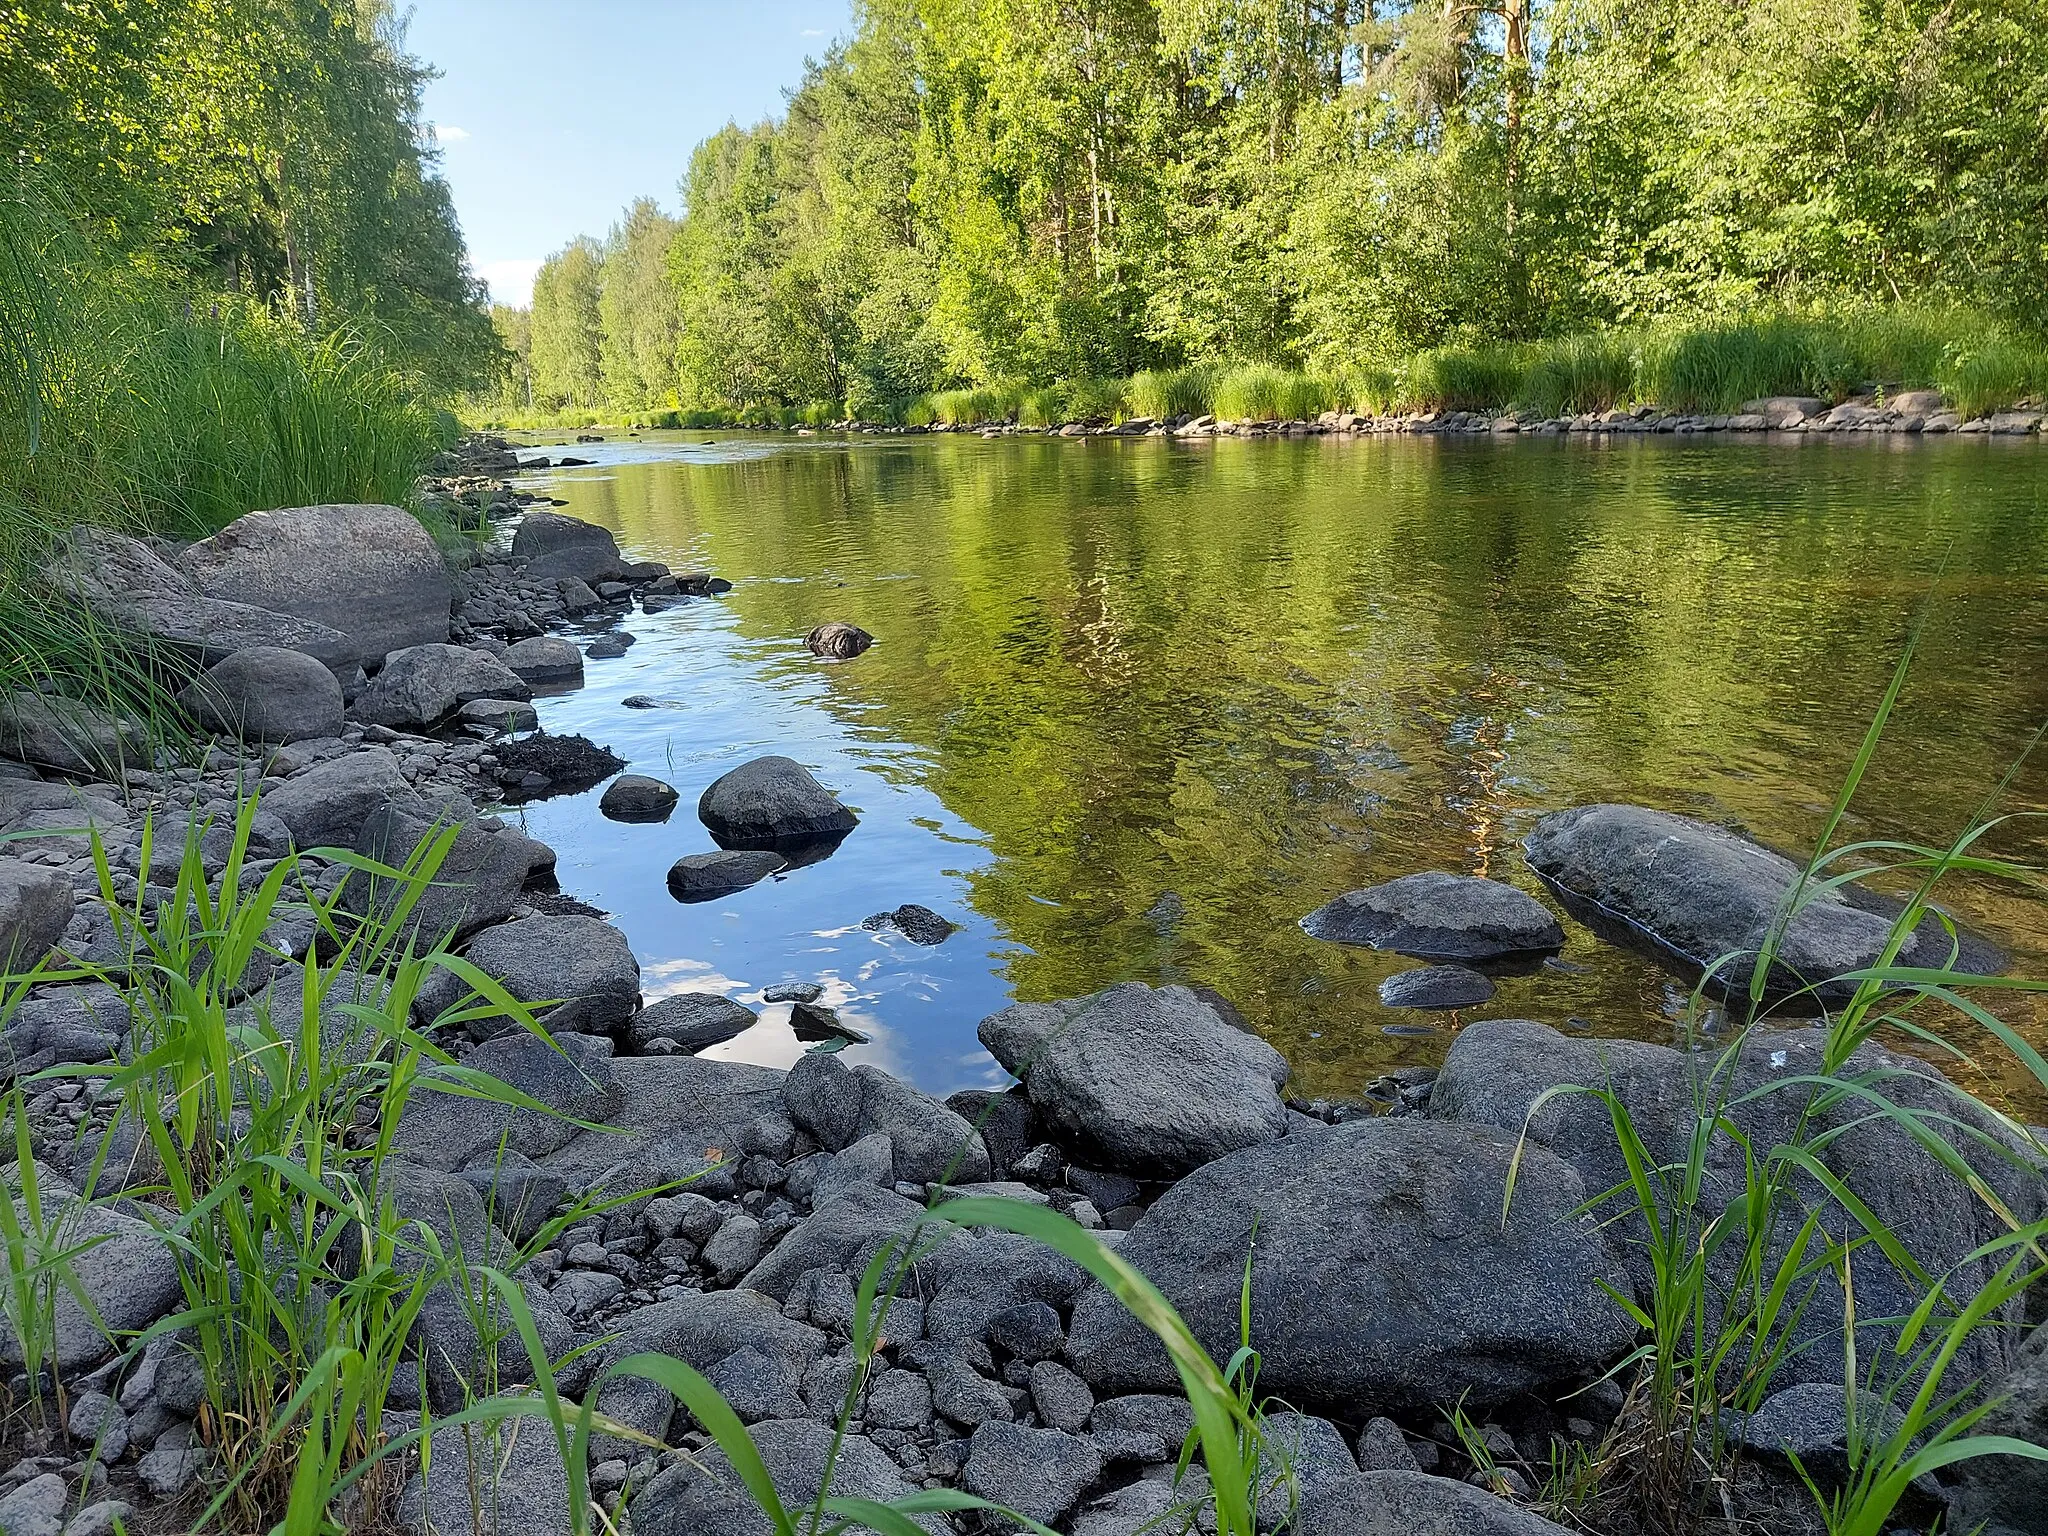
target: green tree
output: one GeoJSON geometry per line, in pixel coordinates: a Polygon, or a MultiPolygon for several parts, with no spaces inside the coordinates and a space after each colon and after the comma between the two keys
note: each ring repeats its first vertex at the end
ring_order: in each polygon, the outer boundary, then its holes
{"type": "Polygon", "coordinates": [[[567,407],[593,408],[603,397],[602,332],[600,301],[603,256],[597,242],[584,236],[548,258],[535,276],[530,322],[530,354],[535,402],[551,408],[567,407]]]}

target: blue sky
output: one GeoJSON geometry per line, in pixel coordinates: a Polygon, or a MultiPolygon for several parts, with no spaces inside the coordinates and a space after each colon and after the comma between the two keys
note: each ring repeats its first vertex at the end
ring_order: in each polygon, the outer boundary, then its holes
{"type": "Polygon", "coordinates": [[[677,182],[694,145],[732,119],[745,124],[782,112],[784,91],[800,82],[805,57],[819,55],[850,27],[851,0],[732,0],[732,4],[654,3],[650,0],[414,0],[408,37],[409,50],[443,73],[425,92],[426,115],[438,130],[443,162],[474,266],[500,301],[525,303],[538,262],[580,233],[602,235],[635,195],[655,196],[671,213],[677,209],[677,182]]]}

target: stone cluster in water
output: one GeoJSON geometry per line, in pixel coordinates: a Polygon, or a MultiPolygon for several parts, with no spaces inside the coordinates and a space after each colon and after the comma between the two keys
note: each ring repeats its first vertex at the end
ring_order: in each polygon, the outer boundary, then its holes
{"type": "MultiPolygon", "coordinates": [[[[872,1499],[955,1486],[1080,1536],[1172,1529],[1202,1485],[1173,1471],[1191,1420],[1170,1361],[1149,1334],[1072,1260],[1016,1236],[928,1224],[933,1202],[988,1193],[1059,1211],[1149,1276],[1219,1362],[1236,1351],[1246,1261],[1268,1441],[1286,1449],[1300,1534],[1454,1530],[1488,1536],[1558,1536],[1560,1528],[1520,1507],[1557,1457],[1598,1446],[1625,1403],[1609,1373],[1636,1341],[1610,1290],[1644,1294],[1643,1250],[1584,1205],[1624,1177],[1604,1105],[1585,1097],[1536,1101],[1563,1083],[1614,1088],[1655,1157],[1679,1157],[1705,1058],[1646,1043],[1569,1038],[1535,1021],[1481,1020],[1459,1033],[1440,1072],[1398,1073],[1344,1106],[1290,1099],[1287,1063],[1216,993],[1130,983],[1083,998],[1005,1008],[978,1031],[1015,1086],[936,1099],[878,1070],[814,1051],[787,1072],[699,1056],[755,1024],[754,1008],[714,993],[643,1000],[640,967],[620,931],[552,887],[553,853],[476,807],[541,789],[505,734],[534,690],[580,677],[577,646],[545,631],[574,618],[713,591],[716,584],[625,561],[601,529],[535,513],[503,561],[459,574],[427,613],[378,610],[371,620],[431,632],[374,658],[330,605],[319,678],[252,645],[192,662],[225,713],[285,723],[271,746],[223,739],[195,766],[151,763],[121,725],[41,700],[19,700],[0,782],[0,831],[34,833],[0,858],[0,946],[22,966],[45,953],[114,958],[73,827],[99,827],[122,901],[170,882],[183,819],[213,817],[200,856],[217,871],[236,794],[261,788],[253,867],[319,845],[401,857],[435,824],[461,825],[430,921],[516,998],[539,1004],[554,1047],[493,1021],[445,1043],[562,1118],[425,1093],[406,1108],[382,1193],[465,1254],[513,1265],[551,1357],[596,1344],[562,1375],[572,1393],[624,1355],[656,1350],[702,1370],[734,1406],[790,1500],[814,1496],[850,1398],[833,1491],[872,1499]],[[873,1372],[855,1383],[855,1294],[872,1257],[910,1234],[926,1239],[893,1280],[873,1372]],[[549,1218],[591,1197],[621,1202],[532,1247],[549,1218]],[[1483,1467],[1448,1418],[1462,1404],[1489,1450],[1483,1467]],[[154,812],[159,842],[145,869],[138,830],[154,812]]],[[[1720,828],[1635,807],[1603,806],[1548,817],[1528,840],[1528,860],[1567,911],[1680,965],[1754,942],[1796,869],[1720,828]]],[[[120,1505],[178,1504],[210,1476],[194,1357],[167,1337],[128,1367],[81,1312],[60,1317],[58,1370],[71,1389],[69,1424],[0,1478],[0,1529],[50,1531],[83,1497],[106,1529],[120,1505]]],[[[1563,943],[1560,919],[1528,893],[1485,879],[1426,871],[1343,897],[1304,919],[1319,938],[1386,947],[1431,963],[1396,980],[1405,1006],[1477,1006],[1494,970],[1529,964],[1563,943]]],[[[618,1379],[597,1406],[669,1448],[598,1435],[589,1449],[591,1486],[643,1536],[711,1536],[762,1529],[724,1459],[663,1389],[618,1379]]],[[[753,879],[857,829],[857,818],[793,761],[765,758],[712,785],[697,809],[722,847],[683,872],[682,884],[753,879]]],[[[1829,1165],[1930,1270],[1981,1281],[1977,1248],[2001,1234],[1980,1203],[1903,1137],[1870,1133],[1832,1142],[1829,1165]]],[[[1796,1486],[1785,1453],[1825,1479],[1845,1434],[1839,1304],[1818,1301],[1774,1396],[1734,1430],[1759,1456],[1729,1499],[1759,1520],[1796,1486]]],[[[530,1436],[516,1455],[445,1430],[402,1510],[410,1529],[466,1529],[479,1488],[518,1513],[523,1536],[568,1530],[566,1475],[550,1435],[530,1436]]],[[[183,1304],[157,1235],[140,1217],[103,1205],[81,1213],[110,1239],[80,1261],[80,1279],[108,1327],[141,1330],[183,1304]]],[[[4,1031],[13,1071],[117,1058],[135,1027],[111,988],[38,986],[4,1031]]],[[[1809,1096],[1768,1090],[1818,1068],[1821,1034],[1795,1028],[1756,1034],[1735,1063],[1735,1116],[1759,1146],[1786,1136],[1809,1096]]],[[[48,1200],[74,1203],[107,1117],[95,1083],[36,1087],[30,1104],[48,1200]]],[[[503,1351],[493,1380],[467,1310],[430,1304],[416,1336],[437,1413],[520,1378],[503,1351]]],[[[172,551],[124,553],[163,592],[106,581],[85,595],[106,617],[163,633],[237,597],[180,585],[172,551]]],[[[1792,936],[1839,970],[1860,963],[1887,919],[1841,895],[1792,936]]],[[[2018,1368],[2005,1425],[2048,1410],[2015,1332],[1980,1334],[1961,1368],[1986,1381],[2018,1368]]],[[[2028,1519],[1992,1461],[1961,1467],[1942,1490],[1958,1521],[2028,1519]]],[[[1870,1049],[1856,1062],[1916,1109],[1955,1112],[1932,1067],[1870,1049]]],[[[2044,1188],[1958,1133],[1955,1143],[2022,1222],[2042,1214],[2044,1188]]],[[[1907,1285],[1869,1248],[1853,1261],[1861,1315],[1894,1317],[1911,1307],[1907,1285]]],[[[853,1035],[801,980],[759,996],[828,1047],[853,1035]]],[[[309,933],[282,933],[250,999],[286,1007],[309,933]]],[[[674,790],[632,775],[612,782],[608,814],[665,817],[674,790]]],[[[944,940],[947,921],[905,905],[871,918],[921,943],[944,940]]],[[[422,1025],[464,1000],[465,987],[442,974],[415,1005],[422,1025]]],[[[569,777],[597,767],[588,743],[555,754],[569,777]]],[[[146,1148],[101,1181],[148,1183],[146,1148]]],[[[274,620],[216,610],[251,634],[278,635],[274,620]]],[[[341,867],[308,855],[313,881],[340,882],[341,867]]]]}

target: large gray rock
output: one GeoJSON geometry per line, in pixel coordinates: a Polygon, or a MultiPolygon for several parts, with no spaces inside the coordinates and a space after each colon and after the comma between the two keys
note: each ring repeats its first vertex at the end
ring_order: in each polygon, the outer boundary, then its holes
{"type": "MultiPolygon", "coordinates": [[[[2048,1463],[2002,1454],[1966,1462],[1950,1470],[1957,1481],[1951,1499],[1949,1530],[1966,1531],[1985,1523],[1985,1536],[2048,1536],[2048,1463]]],[[[2048,1446],[2048,1324],[2035,1329],[2020,1348],[2012,1371],[1990,1387],[1993,1397],[2002,1400],[1972,1433],[2005,1436],[2039,1446],[2048,1446]]]]}
{"type": "Polygon", "coordinates": [[[916,1292],[926,1298],[926,1333],[932,1340],[954,1343],[987,1338],[999,1317],[1031,1302],[1065,1310],[1090,1288],[1087,1273],[1071,1259],[1030,1239],[1004,1232],[988,1232],[972,1237],[958,1237],[931,1247],[915,1264],[916,1292]]]}
{"type": "Polygon", "coordinates": [[[678,791],[663,781],[642,775],[626,774],[615,780],[606,789],[600,801],[600,812],[611,819],[625,821],[664,821],[679,801],[678,791]]]}
{"type": "MultiPolygon", "coordinates": [[[[1742,956],[1716,973],[1714,987],[1745,994],[1760,950],[1802,874],[1800,865],[1729,830],[1689,818],[1629,805],[1595,804],[1551,815],[1540,821],[1522,845],[1529,863],[1575,915],[1604,936],[1646,947],[1686,975],[1696,975],[1726,955],[1742,956]]],[[[1768,985],[1780,994],[1812,984],[1829,1004],[1846,999],[1856,984],[1829,980],[1878,961],[1886,945],[1898,905],[1849,885],[1830,889],[1808,887],[1801,910],[1782,936],[1768,985]]],[[[1931,913],[1897,958],[1906,967],[1947,964],[1950,937],[1931,913]]],[[[1965,969],[1996,969],[2001,960],[1983,941],[1965,937],[1962,959],[1965,969]]]]}
{"type": "MultiPolygon", "coordinates": [[[[5,1024],[4,1048],[0,1048],[0,1074],[25,1075],[58,1063],[98,1063],[115,1059],[132,1026],[132,1012],[116,988],[102,983],[61,987],[34,994],[21,1001],[5,1024]]],[[[4,910],[4,868],[0,868],[0,910],[4,910]]],[[[5,946],[0,944],[0,972],[7,971],[5,946]]]]}
{"type": "Polygon", "coordinates": [[[96,619],[185,653],[210,666],[253,646],[283,648],[309,655],[339,674],[353,674],[361,661],[360,649],[350,637],[329,626],[262,607],[205,596],[187,574],[169,565],[140,540],[110,530],[76,526],[43,572],[53,587],[85,606],[96,619]]]}
{"type": "Polygon", "coordinates": [[[1278,1090],[1289,1074],[1284,1058],[1264,1040],[1231,1022],[1212,1002],[1184,987],[1152,988],[1136,981],[1064,1003],[1015,1005],[982,1021],[978,1038],[1023,1083],[1035,1108],[1062,1140],[1101,1166],[1150,1177],[1174,1178],[1230,1152],[1281,1137],[1287,1130],[1286,1109],[1278,1090]]]}
{"type": "Polygon", "coordinates": [[[901,1181],[969,1183],[990,1178],[991,1166],[986,1148],[975,1128],[940,1102],[871,1065],[850,1070],[832,1054],[807,1053],[791,1068],[783,1087],[791,1119],[828,1150],[836,1152],[877,1131],[888,1135],[895,1151],[895,1177],[901,1181]]]}
{"type": "Polygon", "coordinates": [[[1092,1442],[1056,1429],[1029,1428],[1010,1422],[991,1421],[980,1424],[973,1433],[962,1481],[964,1490],[1046,1525],[1060,1521],[1071,1512],[1082,1496],[1102,1475],[1102,1458],[1092,1442]]]}
{"type": "MultiPolygon", "coordinates": [[[[70,1272],[93,1309],[88,1312],[67,1284],[54,1288],[54,1336],[48,1356],[65,1375],[115,1353],[117,1335],[138,1333],[171,1312],[183,1300],[177,1269],[162,1238],[143,1220],[109,1206],[86,1203],[54,1170],[35,1164],[43,1221],[56,1251],[74,1251],[70,1272]]],[[[11,1322],[0,1318],[0,1362],[18,1368],[22,1362],[21,1344],[11,1322]]],[[[16,1169],[8,1168],[0,1198],[13,1198],[18,1220],[28,1225],[30,1218],[16,1169]]],[[[11,1274],[4,1250],[0,1252],[0,1284],[11,1274]]]]}
{"type": "Polygon", "coordinates": [[[262,806],[288,827],[298,848],[331,847],[353,849],[372,817],[388,807],[416,817],[431,819],[431,810],[406,777],[393,753],[382,747],[370,747],[318,763],[288,778],[283,785],[265,792],[262,806]]]}
{"type": "Polygon", "coordinates": [[[341,685],[334,673],[317,658],[298,650],[253,645],[220,660],[179,695],[180,702],[206,730],[254,742],[285,743],[335,737],[343,728],[344,700],[341,685]]]}
{"type": "Polygon", "coordinates": [[[1265,1412],[1260,1424],[1265,1446],[1260,1465],[1257,1518],[1260,1531],[1280,1529],[1289,1514],[1303,1504],[1328,1496],[1336,1485],[1357,1476],[1360,1469],[1341,1431],[1327,1420],[1287,1411],[1265,1412]]]}
{"type": "Polygon", "coordinates": [[[354,643],[356,662],[372,664],[395,649],[447,640],[454,584],[439,550],[420,522],[402,509],[386,505],[333,504],[250,513],[182,552],[179,563],[205,596],[285,613],[342,632],[354,643]]]}
{"type": "Polygon", "coordinates": [[[54,870],[9,859],[0,859],[0,975],[30,970],[63,936],[75,909],[76,899],[72,884],[54,870]]]}
{"type": "Polygon", "coordinates": [[[1372,1471],[1325,1483],[1304,1500],[1290,1529],[1297,1536],[1569,1536],[1567,1529],[1470,1484],[1414,1471],[1372,1471]]]}
{"type": "Polygon", "coordinates": [[[570,1536],[568,1481],[558,1442],[543,1420],[522,1418],[499,1424],[471,1424],[436,1430],[425,1474],[415,1476],[399,1501],[398,1524],[411,1536],[570,1536]]]}
{"type": "Polygon", "coordinates": [[[699,1051],[733,1038],[757,1023],[757,1016],[742,1004],[720,994],[686,993],[660,999],[633,1017],[627,1024],[627,1043],[634,1049],[643,1051],[655,1040],[666,1040],[685,1053],[699,1051]]]}
{"type": "MultiPolygon", "coordinates": [[[[462,822],[433,867],[430,880],[414,892],[415,880],[352,871],[340,893],[342,909],[389,923],[402,901],[414,898],[402,924],[420,950],[458,941],[510,917],[537,859],[535,842],[510,824],[485,816],[462,822]]],[[[404,871],[421,849],[448,834],[446,823],[387,806],[368,817],[354,850],[391,870],[404,871]]]]}
{"type": "Polygon", "coordinates": [[[147,766],[149,756],[142,728],[131,720],[113,718],[79,701],[61,697],[20,691],[0,694],[0,755],[67,773],[117,779],[124,766],[147,766]]]}
{"type": "MultiPolygon", "coordinates": [[[[1564,1084],[1607,1088],[1621,1101],[1653,1161],[1683,1162],[1699,1108],[1718,1102],[1760,1158],[1798,1134],[1825,1139],[1819,1158],[1931,1274],[1948,1274],[1956,1294],[1974,1294],[1993,1266],[1967,1256],[2005,1231],[1976,1196],[1859,1096],[1826,1104],[1804,1079],[1822,1071],[1826,1036],[1813,1029],[1760,1030],[1750,1035],[1734,1062],[1722,1065],[1720,1051],[1684,1052],[1644,1042],[1574,1039],[1530,1021],[1500,1020],[1471,1024],[1452,1045],[1431,1094],[1430,1115],[1522,1135],[1573,1164],[1594,1196],[1628,1179],[1606,1105],[1589,1094],[1559,1094],[1531,1119],[1529,1110],[1546,1090],[1564,1084]]],[[[1936,1127],[1967,1112],[1931,1066],[1868,1045],[1849,1059],[1846,1070],[1936,1127]]],[[[1801,1329],[1807,1346],[1784,1363],[1778,1381],[1840,1380],[1842,1298],[1830,1289],[1809,1307],[1801,1329]]],[[[1907,1315],[1922,1294],[1918,1284],[1900,1275],[1875,1245],[1865,1243],[1851,1257],[1857,1312],[1866,1320],[1907,1315]]],[[[2020,1221],[2033,1221],[2046,1210],[2042,1183],[1958,1131],[1944,1132],[2020,1221]]],[[[1702,1192],[1703,1209],[1722,1210],[1746,1189],[1745,1150],[1725,1133],[1710,1143],[1702,1192]]],[[[1791,1185],[1780,1219],[1787,1241],[1812,1208],[1837,1240],[1861,1235],[1862,1227],[1804,1176],[1791,1185]]],[[[2011,1360],[2008,1332],[1989,1328],[1964,1347],[1957,1368],[1996,1376],[2011,1360]]],[[[1631,1267],[1648,1279],[1633,1217],[1616,1229],[1631,1267]]],[[[2000,1135],[1988,1119],[1970,1115],[1985,1136],[2000,1135]]],[[[1880,1346],[1872,1337],[1861,1352],[1872,1359],[1880,1346]]]]}
{"type": "Polygon", "coordinates": [[[501,1143],[510,1151],[533,1159],[561,1149],[583,1132],[579,1122],[602,1125],[618,1108],[625,1098],[613,1066],[611,1042],[601,1037],[562,1032],[545,1041],[522,1030],[479,1045],[465,1056],[463,1065],[493,1077],[544,1106],[550,1114],[472,1097],[417,1088],[402,1113],[394,1134],[394,1148],[427,1167],[451,1172],[491,1158],[501,1143]]]}
{"type": "Polygon", "coordinates": [[[700,796],[699,817],[721,844],[729,848],[773,848],[785,844],[841,837],[856,826],[859,818],[799,764],[785,756],[766,756],[746,763],[715,780],[700,796]]]}
{"type": "Polygon", "coordinates": [[[923,1217],[924,1208],[896,1193],[873,1186],[854,1185],[822,1203],[746,1276],[746,1288],[785,1302],[801,1277],[818,1268],[857,1275],[883,1246],[911,1231],[923,1217]]]}
{"type": "Polygon", "coordinates": [[[679,902],[692,903],[718,899],[745,889],[786,867],[787,862],[780,853],[770,850],[734,849],[683,856],[671,868],[666,879],[670,892],[679,902]]]}
{"type": "MultiPolygon", "coordinates": [[[[536,1015],[550,1033],[615,1034],[637,1008],[641,970],[623,934],[607,923],[591,917],[536,915],[488,929],[471,941],[465,957],[524,1004],[553,1003],[536,1015]]],[[[415,1012],[430,1019],[468,995],[468,988],[451,973],[439,973],[420,992],[415,1012]]],[[[510,1020],[485,1020],[473,1027],[481,1034],[503,1034],[520,1027],[510,1020]]]]}
{"type": "Polygon", "coordinates": [[[1495,880],[1427,871],[1344,894],[1303,918],[1302,927],[1314,938],[1393,951],[1431,960],[1486,961],[1545,953],[1563,946],[1563,929],[1546,908],[1523,891],[1495,880]]]}
{"type": "Polygon", "coordinates": [[[584,672],[583,655],[573,642],[556,636],[534,636],[511,645],[502,658],[504,665],[528,684],[557,686],[580,681],[584,672]]]}
{"type": "MultiPolygon", "coordinates": [[[[1513,1205],[1503,1218],[1503,1197],[1516,1139],[1492,1128],[1396,1119],[1356,1122],[1239,1152],[1209,1164],[1175,1185],[1132,1229],[1117,1250],[1160,1288],[1215,1358],[1226,1360],[1238,1345],[1240,1286],[1251,1255],[1251,1336],[1262,1357],[1261,1390],[1304,1409],[1326,1408],[1350,1419],[1375,1412],[1420,1413],[1468,1394],[1473,1407],[1592,1379],[1629,1349],[1635,1330],[1602,1285],[1627,1286],[1626,1275],[1590,1221],[1574,1214],[1586,1191],[1569,1164],[1537,1147],[1523,1155],[1513,1205]]],[[[1177,1380],[1161,1345],[1099,1287],[1082,1296],[1070,1324],[1068,1355],[1100,1394],[1169,1389],[1177,1380]]]]}
{"type": "Polygon", "coordinates": [[[577,579],[592,584],[619,579],[624,572],[624,562],[611,531],[555,512],[535,511],[527,513],[513,536],[512,554],[527,563],[524,575],[530,581],[577,579]]]}
{"type": "MultiPolygon", "coordinates": [[[[808,1420],[770,1420],[753,1426],[747,1431],[785,1504],[800,1509],[817,1497],[830,1466],[834,1495],[886,1502],[917,1492],[888,1453],[863,1436],[849,1435],[835,1445],[834,1430],[808,1420]]],[[[755,1503],[723,1454],[715,1449],[666,1468],[631,1501],[630,1512],[634,1536],[770,1536],[774,1528],[755,1503]]],[[[947,1529],[936,1516],[919,1516],[916,1523],[934,1531],[947,1529]]]]}
{"type": "MultiPolygon", "coordinates": [[[[612,1070],[621,1098],[600,1129],[580,1132],[561,1148],[536,1160],[563,1175],[578,1194],[602,1187],[617,1194],[630,1194],[713,1168],[723,1171],[729,1188],[737,1133],[752,1120],[782,1111],[781,1071],[742,1063],[680,1055],[616,1057],[612,1070]]],[[[717,1184],[714,1177],[700,1177],[688,1187],[695,1192],[709,1193],[717,1184]]]]}
{"type": "Polygon", "coordinates": [[[365,723],[412,731],[431,729],[455,713],[462,706],[476,700],[526,701],[532,693],[527,683],[489,652],[441,643],[416,645],[395,652],[354,701],[352,714],[365,723]]]}

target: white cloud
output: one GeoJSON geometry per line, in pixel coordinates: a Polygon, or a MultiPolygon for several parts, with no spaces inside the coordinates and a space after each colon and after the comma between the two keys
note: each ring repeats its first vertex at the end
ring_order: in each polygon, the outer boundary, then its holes
{"type": "Polygon", "coordinates": [[[808,28],[802,30],[799,35],[805,38],[818,38],[826,35],[825,29],[808,28]]]}
{"type": "Polygon", "coordinates": [[[495,302],[516,306],[524,306],[530,303],[533,283],[538,270],[543,263],[541,258],[521,258],[483,262],[477,267],[477,275],[485,281],[495,302]]]}
{"type": "Polygon", "coordinates": [[[471,137],[468,131],[457,126],[436,124],[432,132],[437,143],[444,144],[466,140],[471,137]]]}

